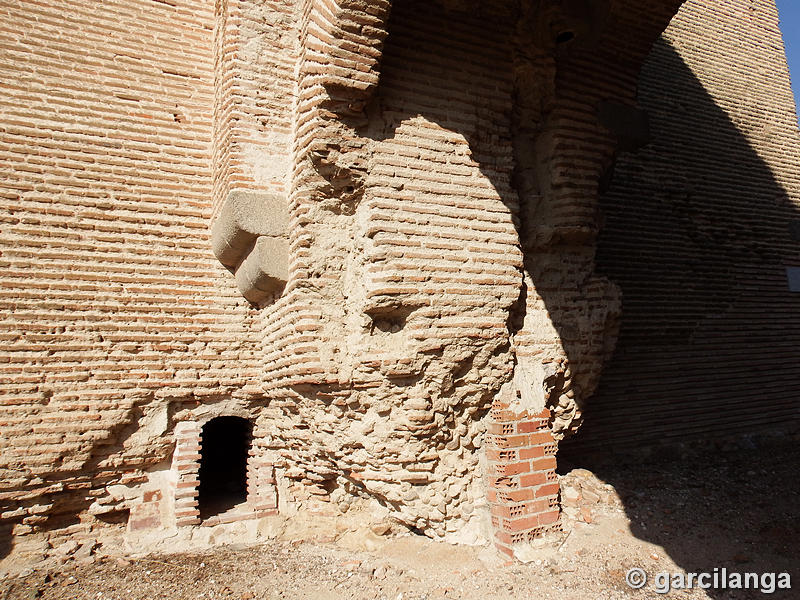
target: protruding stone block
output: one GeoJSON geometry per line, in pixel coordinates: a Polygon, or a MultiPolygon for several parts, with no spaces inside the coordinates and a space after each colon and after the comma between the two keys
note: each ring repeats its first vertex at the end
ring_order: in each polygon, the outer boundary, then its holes
{"type": "Polygon", "coordinates": [[[237,284],[243,296],[251,302],[256,303],[261,302],[270,295],[279,291],[285,284],[288,278],[288,240],[283,238],[260,236],[257,240],[252,250],[237,268],[235,276],[237,284]]]}
{"type": "Polygon", "coordinates": [[[218,218],[212,228],[212,249],[218,260],[225,266],[234,270],[244,258],[258,236],[280,237],[286,235],[288,223],[288,208],[286,200],[282,197],[270,193],[235,190],[231,192],[225,202],[218,218]]]}

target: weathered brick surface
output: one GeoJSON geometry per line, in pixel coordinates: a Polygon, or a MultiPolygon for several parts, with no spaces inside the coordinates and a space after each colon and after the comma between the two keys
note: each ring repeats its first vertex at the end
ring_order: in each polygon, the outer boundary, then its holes
{"type": "Polygon", "coordinates": [[[800,222],[800,137],[775,4],[769,1],[712,3],[693,0],[686,2],[648,58],[639,77],[639,103],[650,115],[652,143],[633,154],[620,154],[610,188],[600,203],[606,219],[597,247],[599,268],[621,287],[624,299],[621,336],[615,356],[606,369],[598,393],[587,402],[586,425],[568,447],[578,455],[601,448],[621,451],[758,433],[797,430],[798,372],[800,365],[800,295],[789,291],[784,267],[800,264],[800,242],[791,235],[791,224],[800,222]]]}
{"type": "Polygon", "coordinates": [[[214,86],[213,203],[214,216],[220,210],[223,202],[232,190],[251,190],[268,191],[285,198],[291,166],[291,108],[293,100],[294,74],[297,35],[294,2],[287,0],[217,0],[216,5],[216,19],[214,25],[214,86]]]}
{"type": "Polygon", "coordinates": [[[494,3],[477,12],[456,2],[447,9],[435,3],[410,2],[394,5],[387,23],[382,3],[361,23],[350,24],[347,4],[304,4],[296,115],[295,166],[291,192],[290,275],[284,296],[274,305],[266,324],[265,387],[276,396],[274,426],[281,432],[265,448],[277,468],[298,464],[287,472],[314,493],[368,493],[400,507],[397,517],[435,536],[458,532],[462,522],[479,516],[485,476],[478,463],[488,409],[502,385],[512,379],[531,392],[522,400],[554,405],[553,426],[558,438],[579,423],[578,401],[591,392],[613,341],[615,291],[609,283],[593,275],[593,246],[598,182],[614,150],[614,139],[596,121],[597,102],[608,96],[632,102],[636,70],[678,3],[647,7],[622,6],[598,39],[556,60],[555,38],[559,15],[535,12],[520,14],[494,3]],[[351,32],[350,63],[325,70],[319,56],[341,52],[334,30],[351,32]],[[546,176],[522,185],[512,177],[515,164],[524,169],[544,171],[546,176]],[[517,57],[532,49],[539,53],[528,62],[517,57]],[[380,64],[372,59],[385,37],[380,64]],[[539,112],[514,104],[522,98],[539,112]],[[530,81],[526,71],[543,67],[530,81]],[[518,32],[537,32],[534,40],[518,32]]]}
{"type": "Polygon", "coordinates": [[[0,29],[4,58],[0,109],[2,289],[0,300],[2,314],[0,438],[0,502],[5,506],[51,505],[53,510],[78,511],[93,501],[88,490],[125,479],[124,473],[141,469],[168,458],[170,436],[167,403],[245,393],[259,371],[256,338],[249,323],[256,316],[227,281],[227,273],[209,260],[208,223],[211,212],[211,109],[214,90],[212,43],[213,6],[205,2],[162,3],[143,1],[94,3],[46,1],[6,4],[0,29]]]}
{"type": "MultiPolygon", "coordinates": [[[[766,309],[785,318],[797,301],[779,290],[778,267],[800,263],[796,248],[777,232],[791,217],[786,198],[797,200],[797,177],[786,157],[797,149],[784,63],[773,48],[779,42],[773,3],[689,1],[666,35],[712,95],[708,96],[663,41],[643,60],[681,2],[545,3],[323,0],[106,2],[100,7],[48,0],[15,5],[0,28],[8,52],[0,111],[0,153],[3,157],[2,251],[4,324],[1,515],[29,534],[53,516],[94,511],[131,510],[131,531],[158,526],[167,514],[180,526],[200,523],[197,496],[202,424],[220,414],[248,418],[254,426],[248,469],[248,506],[206,524],[270,514],[278,508],[277,480],[295,500],[312,495],[346,507],[353,496],[369,496],[392,507],[394,517],[431,535],[476,541],[482,520],[491,519],[503,553],[558,526],[557,442],[577,429],[616,340],[623,291],[623,346],[597,399],[619,391],[653,342],[652,323],[663,323],[657,375],[643,381],[653,400],[672,393],[668,375],[681,346],[672,342],[688,317],[695,339],[713,340],[721,326],[766,309]],[[208,233],[228,201],[247,196],[254,206],[287,208],[289,225],[277,232],[229,230],[216,249],[237,279],[214,261],[208,233]],[[617,153],[648,141],[636,103],[637,81],[640,104],[653,110],[653,140],[634,155],[618,155],[615,178],[601,201],[612,219],[595,268],[601,192],[617,153]],[[649,265],[630,260],[630,233],[648,237],[641,256],[670,267],[659,285],[638,287],[649,265]],[[675,277],[694,261],[710,265],[696,303],[671,302],[691,280],[675,277]],[[727,124],[732,137],[717,145],[698,145],[698,156],[673,150],[727,124]],[[244,301],[235,286],[263,272],[279,283],[244,301]],[[699,104],[676,126],[674,116],[693,82],[699,104]],[[723,282],[740,293],[721,318],[717,295],[723,282]],[[680,251],[673,236],[687,235],[711,257],[680,251]],[[265,234],[280,240],[280,261],[260,252],[265,234]],[[650,236],[669,217],[691,227],[650,236]],[[737,269],[717,269],[719,253],[738,257],[737,269]],[[742,213],[722,231],[715,223],[733,207],[742,213]],[[741,39],[770,42],[741,51],[741,39]],[[746,71],[762,59],[772,69],[746,71]],[[747,300],[762,291],[770,302],[747,300]],[[717,23],[736,24],[734,36],[717,23]],[[693,172],[705,179],[687,186],[693,172]]],[[[763,363],[796,364],[791,348],[762,333],[763,363]]],[[[778,416],[791,399],[765,384],[761,395],[776,398],[768,415],[778,416]]],[[[709,354],[719,341],[694,346],[709,354]]],[[[733,383],[714,392],[729,399],[733,383]]]]}

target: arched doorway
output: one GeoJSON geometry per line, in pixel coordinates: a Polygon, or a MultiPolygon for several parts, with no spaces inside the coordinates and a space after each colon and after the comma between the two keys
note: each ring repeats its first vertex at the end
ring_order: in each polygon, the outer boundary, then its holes
{"type": "Polygon", "coordinates": [[[252,437],[252,423],[242,417],[224,416],[211,419],[202,427],[200,450],[201,457],[199,473],[198,504],[201,520],[222,513],[247,500],[247,463],[252,437]]]}

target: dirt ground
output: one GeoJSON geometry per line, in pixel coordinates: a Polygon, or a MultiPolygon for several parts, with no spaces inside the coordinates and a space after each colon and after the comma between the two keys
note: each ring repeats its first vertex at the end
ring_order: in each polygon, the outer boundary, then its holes
{"type": "Polygon", "coordinates": [[[592,468],[596,476],[615,490],[611,502],[596,507],[589,523],[564,523],[569,531],[529,550],[527,563],[506,564],[489,549],[447,545],[409,534],[385,537],[371,550],[349,551],[336,544],[301,540],[276,540],[253,546],[234,544],[197,554],[150,555],[145,557],[106,556],[90,564],[68,563],[55,569],[3,576],[0,580],[0,597],[4,600],[152,600],[375,599],[395,600],[517,598],[565,600],[644,599],[666,597],[699,599],[800,598],[800,523],[798,519],[800,458],[792,446],[746,447],[705,460],[697,456],[667,462],[592,468]],[[657,592],[658,573],[714,572],[757,573],[759,589],[671,589],[667,595],[657,592]],[[762,593],[771,583],[763,574],[788,572],[793,589],[762,593]],[[633,567],[643,568],[649,579],[643,590],[634,590],[625,583],[626,572],[633,567]]]}

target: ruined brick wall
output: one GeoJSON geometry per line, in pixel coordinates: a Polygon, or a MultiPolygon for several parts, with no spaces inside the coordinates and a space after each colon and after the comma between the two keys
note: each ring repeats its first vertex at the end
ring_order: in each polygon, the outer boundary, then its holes
{"type": "MultiPolygon", "coordinates": [[[[789,143],[786,105],[766,121],[756,99],[774,83],[771,68],[747,83],[752,104],[737,102],[720,69],[722,49],[734,56],[738,29],[777,43],[771,2],[740,16],[740,4],[689,3],[668,35],[698,63],[719,107],[676,68],[664,69],[670,48],[658,44],[640,79],[641,62],[678,7],[680,0],[563,3],[389,0],[162,2],[137,1],[92,12],[71,3],[26,3],[11,13],[4,35],[13,51],[0,135],[9,164],[2,237],[10,317],[5,321],[2,516],[19,533],[64,524],[55,517],[79,514],[85,525],[130,510],[130,528],[198,524],[197,491],[202,428],[213,416],[236,416],[250,420],[253,440],[248,467],[250,517],[276,509],[276,480],[280,480],[283,504],[314,499],[346,511],[357,496],[379,501],[397,521],[435,536],[476,543],[493,537],[505,553],[558,525],[558,489],[554,482],[557,442],[578,428],[616,341],[623,292],[623,354],[638,332],[647,345],[667,339],[688,315],[664,303],[665,326],[659,337],[641,328],[654,320],[636,309],[654,303],[636,289],[676,296],[697,280],[665,277],[652,287],[646,265],[634,273],[624,234],[670,223],[660,212],[646,220],[646,202],[625,204],[635,191],[651,202],[673,203],[668,214],[686,226],[650,245],[688,234],[711,240],[718,255],[742,254],[747,271],[769,274],[735,284],[770,295],[774,307],[792,306],[770,284],[795,255],[770,245],[788,218],[781,185],[795,185],[779,157],[789,143]],[[747,234],[762,213],[751,211],[721,230],[717,219],[735,206],[706,202],[684,172],[708,175],[737,159],[749,165],[745,194],[775,203],[763,238],[747,234]],[[612,186],[602,198],[609,222],[596,262],[600,202],[616,153],[638,149],[638,155],[618,154],[612,186]],[[684,131],[726,132],[728,136],[689,155],[684,131]],[[652,136],[636,103],[637,81],[642,105],[663,103],[675,86],[671,109],[654,110],[652,136]],[[678,110],[682,93],[701,103],[678,126],[657,116],[678,110]],[[63,21],[77,24],[59,37],[46,33],[63,21]],[[641,156],[654,173],[641,184],[641,156]],[[747,136],[764,142],[747,154],[747,136]]],[[[713,261],[702,297],[719,304],[719,286],[731,286],[731,270],[717,271],[713,261]]],[[[727,192],[727,179],[704,178],[718,191],[727,192]]],[[[653,260],[685,260],[673,248],[653,260]]],[[[689,302],[695,322],[707,314],[689,302]]],[[[661,393],[672,383],[652,377],[661,393]]]]}
{"type": "Polygon", "coordinates": [[[284,295],[266,309],[265,387],[273,398],[262,419],[275,433],[258,444],[265,457],[289,478],[293,495],[330,498],[345,508],[354,494],[378,499],[391,508],[394,517],[429,534],[475,540],[485,536],[487,486],[499,490],[492,495],[505,548],[543,533],[556,520],[554,441],[579,423],[578,402],[592,391],[613,339],[616,292],[609,282],[593,276],[597,189],[616,143],[616,133],[598,121],[598,103],[613,98],[626,119],[639,62],[672,13],[674,6],[605,8],[609,24],[595,28],[594,12],[552,13],[534,4],[524,13],[499,4],[398,2],[387,21],[383,3],[364,14],[357,3],[308,4],[302,15],[293,184],[291,189],[290,268],[284,295]],[[572,51],[556,46],[564,31],[581,39],[572,51]],[[484,443],[496,450],[489,465],[482,464],[484,443]]]}
{"type": "Polygon", "coordinates": [[[260,365],[255,335],[249,333],[256,314],[239,295],[210,253],[208,226],[212,206],[211,151],[214,78],[213,49],[214,6],[206,2],[131,1],[94,3],[55,1],[6,3],[0,28],[4,51],[0,106],[2,293],[0,460],[0,520],[17,523],[18,534],[33,525],[48,527],[58,515],[75,515],[94,505],[97,514],[116,508],[98,505],[109,500],[104,485],[141,482],[143,471],[171,456],[173,412],[184,403],[215,402],[223,398],[257,396],[260,365]]]}
{"type": "Polygon", "coordinates": [[[691,0],[684,5],[648,58],[640,74],[638,102],[650,115],[651,142],[636,153],[621,153],[610,185],[600,204],[605,216],[598,249],[598,269],[622,288],[622,331],[614,358],[606,368],[597,394],[586,402],[586,425],[567,448],[577,457],[600,448],[647,447],[746,434],[797,429],[798,370],[800,363],[800,294],[789,291],[786,267],[800,264],[800,243],[797,232],[800,219],[800,136],[774,1],[716,3],[691,0]]]}
{"type": "Polygon", "coordinates": [[[450,16],[448,38],[435,33],[447,16],[441,8],[409,3],[394,7],[380,66],[381,83],[376,91],[374,51],[387,35],[382,14],[365,15],[362,35],[353,33],[346,48],[325,48],[339,40],[329,30],[358,31],[360,23],[342,2],[339,14],[317,14],[311,4],[304,25],[306,54],[300,67],[295,158],[298,164],[292,193],[291,270],[284,297],[271,308],[276,320],[266,342],[265,385],[274,397],[268,422],[276,431],[265,449],[298,485],[297,494],[329,495],[344,506],[352,493],[375,497],[396,507],[403,522],[443,536],[445,518],[471,514],[473,503],[484,501],[477,453],[483,426],[479,423],[508,368],[505,319],[518,294],[519,256],[512,216],[514,199],[508,182],[512,149],[507,136],[512,84],[506,22],[500,21],[486,44],[497,51],[465,70],[455,68],[471,60],[471,43],[480,28],[480,19],[458,13],[450,16]],[[351,62],[329,72],[318,65],[323,51],[348,56],[351,62]],[[437,100],[442,91],[462,96],[463,117],[437,100]],[[430,22],[421,28],[414,10],[422,10],[430,22]],[[425,73],[403,68],[409,59],[425,73]],[[480,115],[469,114],[469,105],[479,106],[480,115]]]}

